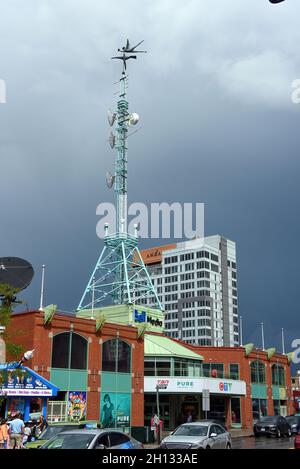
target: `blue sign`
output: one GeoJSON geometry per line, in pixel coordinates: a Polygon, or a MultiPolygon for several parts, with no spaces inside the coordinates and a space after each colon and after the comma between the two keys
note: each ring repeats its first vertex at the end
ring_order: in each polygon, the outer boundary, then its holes
{"type": "Polygon", "coordinates": [[[139,311],[135,309],[134,312],[134,321],[140,323],[145,323],[147,320],[147,316],[145,311],[143,311],[139,312],[139,311]]]}

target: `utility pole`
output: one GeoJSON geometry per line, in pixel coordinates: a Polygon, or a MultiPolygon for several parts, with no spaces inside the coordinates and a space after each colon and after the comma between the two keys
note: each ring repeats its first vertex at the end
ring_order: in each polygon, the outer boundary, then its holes
{"type": "Polygon", "coordinates": [[[262,350],[265,350],[265,345],[264,330],[264,324],[265,323],[261,322],[261,326],[262,342],[262,350]]]}
{"type": "Polygon", "coordinates": [[[159,390],[160,388],[158,384],[156,386],[156,396],[157,418],[158,422],[157,431],[157,442],[160,446],[161,440],[161,434],[160,419],[160,415],[159,398],[159,390]]]}
{"type": "Polygon", "coordinates": [[[45,274],[45,265],[42,265],[42,276],[41,289],[40,302],[40,306],[39,310],[42,311],[43,311],[43,306],[44,294],[44,290],[45,274]]]}

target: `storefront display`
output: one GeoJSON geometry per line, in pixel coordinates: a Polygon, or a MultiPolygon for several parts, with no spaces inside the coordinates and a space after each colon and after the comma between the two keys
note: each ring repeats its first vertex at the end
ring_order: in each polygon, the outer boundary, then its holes
{"type": "Polygon", "coordinates": [[[101,396],[101,424],[103,428],[111,428],[128,427],[130,426],[131,404],[131,395],[123,393],[107,393],[101,396]]]}
{"type": "Polygon", "coordinates": [[[2,412],[5,411],[5,417],[9,418],[12,417],[18,413],[21,413],[25,421],[27,421],[31,418],[38,418],[42,413],[45,417],[47,413],[47,401],[49,397],[56,396],[58,391],[58,388],[41,376],[32,370],[26,367],[20,367],[18,370],[14,369],[7,370],[5,373],[4,380],[3,393],[5,397],[1,406],[2,412]]]}
{"type": "Polygon", "coordinates": [[[68,407],[68,417],[69,421],[73,422],[78,421],[85,420],[86,416],[86,407],[87,393],[85,392],[76,392],[72,391],[74,392],[69,392],[68,407]]]}

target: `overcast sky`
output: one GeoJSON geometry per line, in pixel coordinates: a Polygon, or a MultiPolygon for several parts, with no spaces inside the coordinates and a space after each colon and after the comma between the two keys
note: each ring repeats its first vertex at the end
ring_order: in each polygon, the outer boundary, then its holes
{"type": "MultiPolygon", "coordinates": [[[[129,97],[132,111],[140,112],[142,130],[130,139],[129,168],[129,200],[141,202],[205,202],[205,235],[220,234],[236,241],[238,258],[239,309],[244,318],[244,339],[261,345],[259,323],[264,320],[267,346],[280,346],[281,326],[287,330],[287,349],[293,339],[300,337],[299,314],[299,246],[300,232],[299,209],[299,143],[300,105],[291,103],[292,81],[300,77],[300,5],[298,0],[288,0],[281,5],[272,5],[266,0],[160,0],[143,1],[97,0],[0,0],[0,79],[6,80],[7,104],[0,104],[0,256],[21,256],[31,261],[36,271],[34,282],[22,295],[32,309],[39,306],[40,268],[43,263],[47,264],[45,304],[56,303],[63,311],[76,308],[103,245],[96,235],[96,206],[101,202],[113,202],[113,194],[105,186],[105,173],[112,168],[114,153],[108,148],[106,110],[115,105],[114,82],[119,78],[120,64],[109,59],[129,36],[135,42],[144,39],[148,53],[130,65],[129,97]]],[[[141,240],[140,248],[160,244],[159,240],[141,240]]]]}

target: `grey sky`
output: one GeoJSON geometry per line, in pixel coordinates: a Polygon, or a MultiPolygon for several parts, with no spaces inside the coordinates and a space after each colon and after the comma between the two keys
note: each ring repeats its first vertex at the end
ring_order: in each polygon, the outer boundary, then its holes
{"type": "MultiPolygon", "coordinates": [[[[154,0],[150,1],[56,0],[0,0],[0,78],[7,82],[7,103],[0,106],[0,153],[1,157],[0,214],[0,256],[15,255],[31,260],[37,272],[34,283],[23,295],[31,308],[39,306],[39,267],[47,263],[46,301],[67,310],[75,308],[102,247],[102,241],[96,238],[96,207],[100,202],[114,200],[104,183],[105,172],[113,166],[113,155],[107,144],[108,128],[105,111],[115,103],[113,83],[118,79],[120,66],[109,59],[129,36],[134,41],[144,39],[148,54],[131,64],[129,96],[132,110],[140,113],[142,130],[130,139],[129,170],[130,201],[204,202],[206,206],[206,235],[220,233],[236,241],[238,248],[240,312],[244,315],[245,340],[259,340],[258,324],[262,319],[266,325],[266,345],[279,345],[281,326],[288,330],[288,342],[300,336],[298,299],[299,279],[299,147],[300,106],[291,103],[291,82],[300,76],[300,4],[295,0],[273,6],[266,0],[154,0]]],[[[141,247],[160,243],[143,241],[141,247]]]]}

